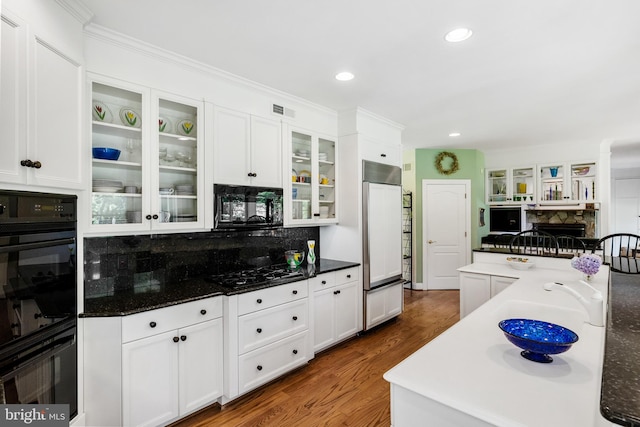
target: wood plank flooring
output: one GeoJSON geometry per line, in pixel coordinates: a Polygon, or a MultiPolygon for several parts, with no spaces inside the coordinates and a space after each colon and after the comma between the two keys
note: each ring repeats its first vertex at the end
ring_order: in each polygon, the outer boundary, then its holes
{"type": "Polygon", "coordinates": [[[171,427],[199,427],[212,426],[255,427],[259,426],[296,427],[335,426],[390,426],[389,385],[382,377],[384,373],[455,323],[459,320],[459,291],[415,291],[405,290],[405,311],[398,319],[318,354],[309,364],[257,390],[222,407],[216,404],[176,423],[171,427]]]}

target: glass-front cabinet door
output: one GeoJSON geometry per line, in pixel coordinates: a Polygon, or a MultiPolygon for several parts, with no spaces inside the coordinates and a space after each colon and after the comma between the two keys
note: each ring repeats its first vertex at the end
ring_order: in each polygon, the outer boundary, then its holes
{"type": "Polygon", "coordinates": [[[203,179],[200,165],[204,158],[200,135],[202,130],[201,121],[201,103],[187,99],[165,94],[153,93],[154,106],[157,110],[156,126],[153,131],[155,144],[152,156],[152,162],[157,173],[152,175],[152,191],[153,195],[151,211],[154,227],[165,228],[192,228],[194,224],[203,224],[203,179]]]}
{"type": "Polygon", "coordinates": [[[540,165],[539,170],[540,188],[538,198],[539,202],[553,204],[567,203],[576,202],[581,203],[594,202],[598,201],[599,193],[597,187],[597,166],[596,162],[588,162],[578,162],[544,165],[540,165]]]}
{"type": "Polygon", "coordinates": [[[329,224],[337,222],[336,207],[337,193],[336,178],[337,156],[336,143],[334,139],[315,135],[310,132],[294,129],[290,129],[288,133],[289,137],[287,154],[289,162],[285,162],[291,171],[291,179],[285,186],[285,225],[329,224]]]}
{"type": "Polygon", "coordinates": [[[143,114],[148,115],[145,102],[148,92],[143,89],[123,85],[118,87],[93,81],[91,85],[92,93],[92,132],[91,136],[92,150],[92,173],[91,220],[92,228],[113,228],[116,224],[123,228],[139,228],[143,221],[142,213],[144,205],[143,196],[147,191],[149,169],[144,161],[148,148],[147,130],[143,114]]]}
{"type": "Polygon", "coordinates": [[[535,197],[535,167],[531,166],[524,167],[495,169],[488,169],[486,173],[486,190],[487,194],[486,199],[488,204],[493,204],[506,205],[504,204],[516,205],[528,203],[534,203],[535,197]]]}
{"type": "Polygon", "coordinates": [[[507,173],[507,169],[495,169],[493,170],[487,170],[487,203],[492,204],[497,203],[501,204],[507,202],[507,186],[508,180],[507,173]]]}
{"type": "Polygon", "coordinates": [[[118,81],[91,81],[92,107],[92,169],[91,226],[92,231],[121,230],[182,229],[203,227],[202,175],[203,145],[198,131],[201,127],[201,103],[172,95],[156,92],[118,81]]]}

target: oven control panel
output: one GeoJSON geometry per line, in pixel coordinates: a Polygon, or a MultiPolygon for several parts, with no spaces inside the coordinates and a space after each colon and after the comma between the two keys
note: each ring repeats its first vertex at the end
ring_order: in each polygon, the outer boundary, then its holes
{"type": "Polygon", "coordinates": [[[0,195],[0,222],[5,223],[39,222],[54,221],[76,221],[76,196],[59,195],[39,193],[15,192],[2,192],[0,195]]]}

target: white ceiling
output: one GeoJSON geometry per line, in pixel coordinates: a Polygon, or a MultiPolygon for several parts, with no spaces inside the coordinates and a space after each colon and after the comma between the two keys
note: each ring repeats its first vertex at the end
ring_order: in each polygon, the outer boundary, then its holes
{"type": "Polygon", "coordinates": [[[95,15],[92,22],[232,73],[337,110],[359,106],[404,125],[403,141],[406,147],[471,148],[488,149],[509,146],[561,143],[599,142],[605,139],[640,141],[640,0],[631,0],[301,0],[81,0],[95,15]],[[464,43],[450,44],[442,39],[447,31],[463,25],[472,29],[475,35],[464,43]],[[357,75],[352,82],[338,82],[332,77],[345,69],[357,75]],[[447,137],[454,130],[463,134],[457,138],[447,137]]]}

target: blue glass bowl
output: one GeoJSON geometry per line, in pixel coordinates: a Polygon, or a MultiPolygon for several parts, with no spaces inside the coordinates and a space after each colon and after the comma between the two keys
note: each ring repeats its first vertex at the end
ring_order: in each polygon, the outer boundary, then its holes
{"type": "Polygon", "coordinates": [[[542,363],[549,363],[554,360],[548,354],[558,354],[567,351],[574,343],[578,341],[578,335],[569,329],[555,324],[537,320],[525,319],[507,319],[499,322],[499,326],[509,341],[523,350],[520,354],[525,358],[532,361],[542,363]]]}
{"type": "Polygon", "coordinates": [[[118,160],[121,153],[121,151],[117,149],[111,148],[98,147],[94,147],[92,150],[93,157],[97,159],[112,160],[118,160]]]}

